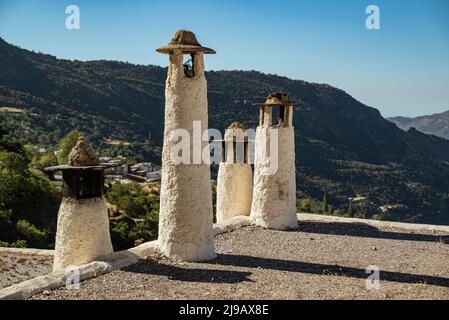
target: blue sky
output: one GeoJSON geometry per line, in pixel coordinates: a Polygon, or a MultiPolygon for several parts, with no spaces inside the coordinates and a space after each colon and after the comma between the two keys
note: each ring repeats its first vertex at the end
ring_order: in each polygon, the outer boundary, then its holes
{"type": "Polygon", "coordinates": [[[202,44],[215,49],[218,55],[207,57],[206,68],[214,70],[231,69],[256,70],[308,81],[331,84],[344,90],[365,104],[379,109],[384,116],[402,115],[413,116],[449,110],[449,0],[313,0],[280,0],[276,1],[256,0],[199,1],[195,0],[143,1],[31,0],[0,0],[0,36],[9,42],[27,49],[48,53],[61,58],[85,60],[110,59],[142,64],[167,65],[167,56],[156,53],[154,49],[167,43],[176,30],[182,28],[194,31],[202,44]],[[66,16],[65,9],[70,4],[78,5],[81,13],[81,30],[66,30],[65,25],[66,16]],[[368,30],[365,26],[365,9],[370,3],[380,8],[381,30],[368,30]]]}

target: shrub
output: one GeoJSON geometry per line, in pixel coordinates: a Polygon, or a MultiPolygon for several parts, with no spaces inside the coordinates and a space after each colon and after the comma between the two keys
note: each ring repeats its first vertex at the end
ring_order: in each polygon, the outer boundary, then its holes
{"type": "Polygon", "coordinates": [[[19,220],[16,225],[18,233],[27,240],[27,244],[28,242],[31,246],[40,247],[45,246],[46,243],[49,235],[47,231],[41,230],[31,223],[25,220],[19,220]]]}
{"type": "Polygon", "coordinates": [[[26,240],[17,240],[10,244],[10,247],[15,248],[27,248],[28,246],[28,244],[26,240]]]}
{"type": "Polygon", "coordinates": [[[300,212],[307,212],[307,213],[312,211],[312,207],[311,200],[307,198],[303,199],[301,199],[298,201],[297,210],[300,212]]]}

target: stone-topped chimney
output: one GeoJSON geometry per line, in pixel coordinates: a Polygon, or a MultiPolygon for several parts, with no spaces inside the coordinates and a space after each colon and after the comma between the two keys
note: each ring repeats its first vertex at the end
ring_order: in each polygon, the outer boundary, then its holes
{"type": "Polygon", "coordinates": [[[251,217],[255,224],[266,228],[281,230],[298,228],[296,209],[296,179],[294,131],[292,124],[293,105],[290,101],[287,94],[279,92],[275,92],[270,94],[264,103],[260,104],[260,123],[256,130],[255,149],[254,181],[251,217]],[[279,108],[279,119],[273,119],[273,108],[279,108]]]}
{"type": "Polygon", "coordinates": [[[240,122],[233,122],[228,128],[225,133],[222,151],[224,155],[223,160],[219,166],[217,182],[217,215],[216,213],[217,222],[225,221],[233,217],[241,215],[249,216],[251,210],[251,206],[253,186],[251,166],[249,163],[248,138],[245,128],[240,122]]]}
{"type": "Polygon", "coordinates": [[[103,195],[104,177],[104,168],[99,165],[99,161],[93,148],[81,136],[69,155],[69,164],[47,168],[46,171],[61,171],[63,176],[64,190],[64,196],[58,214],[53,271],[58,272],[65,271],[67,267],[85,264],[93,261],[98,258],[109,254],[113,252],[110,236],[108,215],[105,200],[103,195]]]}
{"type": "Polygon", "coordinates": [[[192,32],[185,30],[179,30],[168,45],[156,50],[169,55],[169,62],[165,93],[165,122],[162,158],[162,174],[160,198],[159,232],[158,243],[161,252],[169,258],[190,261],[210,260],[216,257],[214,246],[213,231],[212,193],[211,188],[210,165],[203,162],[194,164],[192,157],[201,156],[201,152],[206,146],[208,142],[202,142],[200,148],[199,155],[193,153],[198,152],[198,146],[194,147],[192,140],[194,122],[201,125],[201,130],[206,130],[208,126],[207,84],[204,72],[203,54],[216,53],[211,49],[201,46],[192,32]],[[189,133],[190,142],[189,163],[175,163],[171,156],[172,149],[178,142],[171,138],[172,133],[178,130],[184,130],[189,133]],[[191,60],[191,64],[182,62],[185,53],[191,60]]]}

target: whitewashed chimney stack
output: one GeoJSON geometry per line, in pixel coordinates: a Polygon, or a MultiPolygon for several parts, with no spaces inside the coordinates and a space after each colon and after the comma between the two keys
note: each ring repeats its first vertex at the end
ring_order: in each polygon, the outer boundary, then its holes
{"type": "Polygon", "coordinates": [[[250,216],[253,186],[251,166],[249,162],[248,136],[243,125],[238,122],[233,122],[225,132],[222,151],[224,155],[223,161],[219,164],[219,168],[217,182],[217,222],[222,222],[241,215],[250,216]]]}
{"type": "Polygon", "coordinates": [[[64,186],[64,196],[58,214],[57,228],[53,272],[63,272],[69,267],[82,265],[93,261],[100,257],[105,256],[113,252],[110,235],[108,214],[103,193],[104,179],[104,168],[101,166],[93,148],[81,136],[70,153],[68,165],[45,168],[49,172],[62,171],[64,186]]]}
{"type": "Polygon", "coordinates": [[[260,123],[256,130],[255,149],[254,181],[251,217],[254,224],[267,228],[280,230],[293,229],[298,227],[296,211],[296,190],[295,157],[294,129],[292,122],[293,105],[286,94],[278,92],[271,93],[264,104],[260,104],[260,123]],[[279,119],[273,119],[273,108],[279,108],[279,119]],[[278,165],[273,165],[276,160],[278,165]]]}
{"type": "MultiPolygon", "coordinates": [[[[201,124],[201,130],[206,130],[208,126],[208,118],[207,85],[204,70],[203,54],[212,54],[216,51],[201,46],[192,32],[185,30],[179,30],[167,46],[157,49],[158,52],[168,54],[169,58],[168,72],[165,91],[165,122],[162,161],[162,174],[160,200],[159,233],[158,244],[162,253],[171,259],[189,261],[211,260],[216,257],[214,246],[213,231],[213,214],[210,165],[203,162],[193,163],[193,152],[197,152],[192,145],[194,121],[201,124]],[[190,135],[190,163],[176,164],[170,156],[172,149],[178,142],[170,138],[172,132],[179,129],[185,129],[190,135]],[[183,64],[183,55],[191,56],[192,65],[183,64]]],[[[201,142],[201,151],[205,148],[208,142],[201,142]]]]}

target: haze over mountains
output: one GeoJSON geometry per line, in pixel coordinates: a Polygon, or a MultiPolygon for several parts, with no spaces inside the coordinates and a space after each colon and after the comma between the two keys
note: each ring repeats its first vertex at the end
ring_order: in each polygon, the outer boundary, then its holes
{"type": "Polygon", "coordinates": [[[402,129],[406,130],[410,128],[414,128],[420,131],[425,133],[430,134],[449,139],[449,110],[444,112],[435,114],[416,117],[412,118],[408,117],[391,117],[387,119],[394,123],[402,129]]]}
{"type": "MultiPolygon", "coordinates": [[[[349,198],[358,198],[353,208],[367,217],[375,216],[387,220],[443,224],[449,224],[449,141],[415,131],[405,132],[381,116],[379,111],[361,103],[342,90],[323,84],[316,84],[253,71],[207,71],[210,127],[224,130],[232,121],[240,121],[248,128],[258,124],[258,109],[251,103],[264,101],[269,92],[274,90],[287,91],[293,101],[301,99],[304,103],[294,110],[294,124],[296,132],[297,187],[300,195],[321,200],[326,191],[331,205],[344,212],[348,208],[349,198]]],[[[42,145],[54,144],[70,130],[76,128],[84,131],[97,148],[104,146],[106,139],[125,141],[133,144],[146,142],[150,132],[153,143],[160,147],[162,143],[166,68],[155,66],[145,66],[113,61],[91,61],[87,62],[63,60],[52,56],[21,49],[0,40],[0,107],[9,107],[21,112],[0,112],[2,124],[8,131],[30,143],[42,145]]]]}

